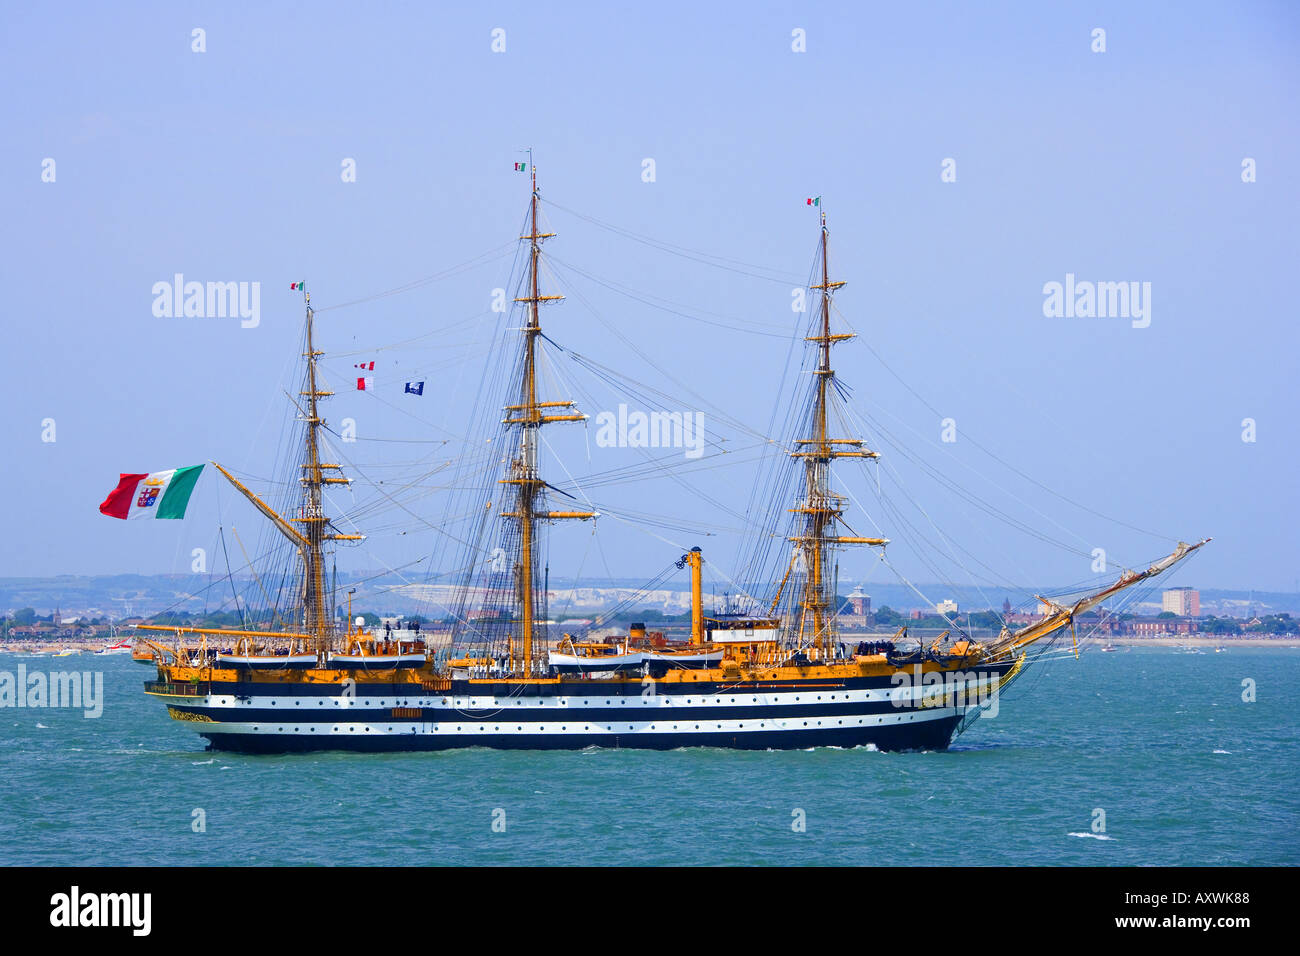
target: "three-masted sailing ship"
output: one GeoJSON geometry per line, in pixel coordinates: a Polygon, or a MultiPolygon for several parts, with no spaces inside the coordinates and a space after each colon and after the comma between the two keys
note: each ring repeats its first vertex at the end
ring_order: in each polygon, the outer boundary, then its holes
{"type": "Polygon", "coordinates": [[[842,639],[837,621],[834,555],[844,547],[884,548],[888,539],[851,534],[843,521],[847,500],[834,486],[831,467],[841,459],[876,459],[865,438],[835,434],[829,409],[835,384],[832,349],[853,336],[832,328],[832,298],[844,283],[830,279],[826,217],[821,210],[820,281],[812,286],[817,303],[806,339],[812,375],[786,449],[798,489],[789,509],[782,576],[771,583],[770,599],[741,611],[705,608],[702,591],[703,552],[694,547],[675,560],[691,581],[690,637],[673,643],[634,623],[625,634],[583,640],[551,631],[541,530],[553,522],[594,520],[597,511],[554,507],[539,457],[541,428],[585,418],[574,402],[541,395],[537,365],[542,306],[562,297],[544,293],[538,280],[543,241],[551,237],[539,224],[535,167],[526,230],[527,268],[517,300],[526,318],[518,336],[514,376],[500,423],[509,448],[493,514],[498,544],[466,578],[462,603],[478,602],[477,612],[462,615],[451,654],[438,653],[418,634],[403,637],[358,627],[349,612],[340,626],[326,572],[326,548],[361,537],[339,531],[324,511],[323,489],[348,482],[339,464],[322,460],[320,401],[332,394],[320,388],[310,295],[306,300],[305,369],[299,415],[305,427],[296,478],[302,493],[296,512],[278,512],[219,464],[220,473],[276,528],[296,553],[299,599],[294,625],[264,630],[147,625],[158,676],[145,689],[217,749],[252,752],[429,750],[472,746],[517,749],[722,747],[759,749],[870,745],[880,749],[942,749],[989,705],[1023,669],[1033,646],[1072,631],[1076,617],[1170,568],[1207,543],[1183,544],[1142,571],[1126,571],[1110,584],[1060,604],[1043,597],[1039,619],[981,641],[968,634],[946,632],[929,645],[897,639],[856,644],[842,639]]]}

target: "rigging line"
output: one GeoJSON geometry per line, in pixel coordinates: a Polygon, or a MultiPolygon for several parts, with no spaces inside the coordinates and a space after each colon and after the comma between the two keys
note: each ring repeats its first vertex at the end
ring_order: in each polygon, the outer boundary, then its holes
{"type": "MultiPolygon", "coordinates": [[[[639,347],[615,324],[605,318],[582,293],[570,287],[573,296],[603,325],[608,329],[649,366],[657,371],[668,381],[676,385],[684,392],[692,396],[704,406],[714,411],[722,421],[730,423],[736,427],[759,437],[763,437],[752,429],[738,422],[705,398],[683,381],[661,366],[639,347]]],[[[557,347],[573,356],[579,356],[576,352],[557,345],[557,347]]],[[[657,391],[651,386],[641,383],[642,387],[657,391]]],[[[611,369],[606,370],[611,374],[617,374],[611,369]]]]}
{"type": "Polygon", "coordinates": [[[516,242],[512,241],[489,250],[459,264],[442,271],[375,294],[329,306],[315,309],[316,314],[320,314],[341,309],[403,293],[454,275],[498,258],[503,258],[505,253],[515,248],[516,242]]]}
{"type": "MultiPolygon", "coordinates": [[[[713,411],[719,419],[760,438],[766,438],[761,433],[733,418],[670,372],[662,367],[623,333],[621,329],[599,313],[581,293],[569,286],[569,291],[596,319],[617,337],[647,365],[660,373],[665,380],[674,384],[683,392],[692,396],[703,406],[713,411]]],[[[646,383],[640,382],[575,350],[562,345],[548,338],[548,342],[594,373],[612,376],[667,399],[680,397],[669,394],[646,383]]]]}
{"type": "Polygon", "coordinates": [[[335,449],[337,454],[346,461],[350,469],[354,471],[394,505],[431,530],[452,540],[459,544],[470,547],[470,543],[455,536],[443,528],[433,524],[410,509],[391,495],[381,484],[373,481],[356,465],[335,449]]]}
{"type": "MultiPolygon", "coordinates": [[[[992,607],[992,603],[970,570],[957,555],[954,544],[922,506],[904,489],[904,494],[911,499],[913,504],[921,513],[948,549],[949,556],[957,566],[962,569],[985,601],[992,607]]],[[[870,513],[858,500],[850,487],[846,484],[844,489],[850,500],[857,504],[869,521],[880,530],[870,513]]],[[[982,562],[978,562],[996,578],[997,571],[982,562]]],[[[948,582],[952,586],[956,587],[952,582],[948,582]]]]}
{"type": "MultiPolygon", "coordinates": [[[[560,467],[568,478],[572,486],[591,510],[596,510],[586,493],[584,488],[580,485],[544,434],[538,429],[538,436],[549,451],[552,458],[560,467]]],[[[562,489],[556,488],[555,490],[572,497],[562,489]]]]}
{"type": "Polygon", "coordinates": [[[596,535],[596,527],[593,522],[592,530],[573,580],[575,586],[568,589],[568,600],[556,614],[557,619],[561,614],[571,613],[577,590],[576,585],[582,578],[582,573],[596,535]]]}
{"type": "MultiPolygon", "coordinates": [[[[689,547],[655,533],[637,523],[624,518],[616,512],[608,512],[609,517],[627,524],[636,530],[684,552],[689,551],[689,547]]],[[[738,594],[757,602],[749,590],[737,582],[720,567],[722,566],[710,561],[707,565],[717,574],[737,589],[738,594]]]]}
{"type": "MultiPolygon", "coordinates": [[[[720,328],[783,339],[786,337],[784,332],[768,331],[739,324],[730,324],[705,318],[699,314],[680,311],[684,307],[672,302],[596,276],[552,254],[549,258],[569,270],[621,295],[660,311],[720,328]]],[[[740,324],[745,320],[708,311],[700,310],[705,314],[727,319],[740,324]]],[[[779,327],[776,323],[772,323],[773,328],[779,327]]]]}
{"type": "MultiPolygon", "coordinates": [[[[382,344],[366,349],[359,349],[347,351],[331,351],[330,355],[336,358],[354,357],[360,355],[388,351],[400,348],[405,349],[411,347],[412,343],[442,335],[459,327],[492,314],[490,309],[480,311],[430,331],[392,343],[382,344]]],[[[442,344],[438,343],[434,345],[419,347],[423,349],[441,348],[442,344]]]]}
{"type": "Polygon", "coordinates": [[[550,199],[541,200],[547,205],[568,213],[621,236],[671,254],[707,265],[759,279],[784,284],[797,280],[792,274],[755,264],[690,249],[650,237],[610,224],[563,206],[550,199]],[[736,268],[722,263],[731,263],[751,269],[767,271],[769,276],[736,268]],[[791,278],[778,278],[778,276],[788,276],[791,278]]]}
{"type": "MultiPolygon", "coordinates": [[[[439,440],[381,438],[376,438],[357,436],[352,440],[357,441],[379,442],[388,443],[403,443],[422,444],[445,445],[454,440],[462,440],[460,439],[443,439],[439,440]]],[[[382,467],[393,467],[403,463],[388,463],[390,464],[379,465],[382,467]]]]}
{"type": "Polygon", "coordinates": [[[258,587],[261,591],[268,608],[272,610],[274,623],[283,626],[285,622],[281,619],[272,602],[243,544],[242,539],[238,534],[236,527],[232,525],[232,532],[243,555],[247,566],[250,570],[258,587]]]}
{"type": "MultiPolygon", "coordinates": [[[[1155,533],[1109,516],[1078,502],[1040,482],[1004,460],[978,442],[967,433],[966,440],[994,460],[1022,478],[1063,501],[1102,519],[1163,541],[1176,540],[1176,536],[1155,533]]],[[[863,336],[857,336],[862,343],[891,375],[896,379],[919,401],[933,414],[942,419],[944,417],[918,393],[896,372],[885,361],[863,336]]],[[[853,328],[841,311],[836,307],[837,313],[849,328],[853,328]]]]}
{"type": "MultiPolygon", "coordinates": [[[[625,383],[625,390],[621,393],[637,398],[664,409],[669,407],[667,402],[680,396],[671,394],[600,363],[583,354],[559,345],[548,339],[550,343],[564,352],[574,361],[603,382],[614,394],[620,394],[620,389],[615,386],[614,380],[625,383]],[[642,390],[649,395],[657,396],[663,402],[653,402],[637,391],[642,390]]],[[[654,364],[642,353],[637,353],[668,380],[688,391],[705,407],[711,410],[720,421],[765,443],[774,444],[774,440],[731,416],[654,364]]]]}
{"type": "MultiPolygon", "coordinates": [[[[720,510],[729,513],[738,520],[745,524],[745,518],[712,497],[695,488],[673,470],[669,470],[661,467],[662,473],[692,494],[703,499],[720,510]]],[[[654,468],[656,460],[646,449],[638,448],[637,450],[650,466],[654,468]]]]}
{"type": "Polygon", "coordinates": [[[240,606],[238,596],[235,590],[233,575],[231,569],[225,542],[224,530],[222,527],[221,532],[221,539],[223,552],[227,567],[227,578],[231,586],[232,597],[235,603],[235,607],[240,619],[241,627],[246,627],[246,619],[240,606]]]}
{"type": "MultiPolygon", "coordinates": [[[[1000,509],[960,487],[913,452],[887,428],[867,414],[845,406],[847,410],[855,419],[860,417],[864,434],[873,431],[891,444],[903,459],[909,460],[934,480],[988,513],[1046,542],[1083,556],[1089,554],[1057,540],[1007,514],[1000,509]]],[[[959,457],[956,462],[994,488],[1085,544],[1090,544],[1085,538],[990,478],[959,457]]],[[[934,442],[901,417],[890,413],[904,427],[929,445],[934,446],[934,442]]],[[[902,478],[889,460],[885,458],[885,467],[902,486],[902,478]]]]}
{"type": "MultiPolygon", "coordinates": [[[[450,430],[427,421],[398,405],[380,397],[375,391],[371,390],[365,393],[373,400],[381,403],[395,410],[432,429],[441,431],[450,436],[450,440],[459,440],[459,436],[455,435],[450,430]]],[[[329,429],[332,433],[337,434],[333,429],[329,429]]],[[[323,427],[328,428],[328,424],[323,427]]]]}
{"type": "MultiPolygon", "coordinates": [[[[1009,580],[998,580],[998,572],[988,564],[978,558],[968,549],[962,546],[946,536],[942,535],[942,531],[936,527],[936,530],[943,536],[950,546],[955,546],[974,560],[994,576],[991,583],[999,583],[1004,586],[1009,585],[1018,590],[1020,586],[1010,585],[1009,580]]],[[[910,503],[924,514],[930,522],[933,527],[935,523],[930,518],[928,514],[916,498],[909,493],[902,480],[901,475],[892,465],[887,463],[887,468],[897,481],[901,490],[910,503]]],[[[879,463],[877,460],[876,467],[877,484],[876,491],[876,495],[878,499],[884,499],[884,494],[879,482],[879,463]]],[[[1023,580],[1027,580],[1029,576],[1025,574],[1024,569],[1016,562],[1017,568],[1020,572],[1023,580]]],[[[846,488],[846,490],[855,503],[858,503],[856,498],[850,489],[846,488]]],[[[872,520],[869,511],[867,514],[869,520],[872,520]]],[[[969,521],[970,516],[969,513],[965,513],[969,521]]],[[[970,576],[969,569],[965,569],[970,576]]],[[[876,529],[881,530],[878,525],[876,529]]],[[[989,509],[982,509],[987,512],[989,509]]],[[[1073,552],[1075,549],[1069,549],[1073,552]]],[[[959,565],[962,563],[957,561],[959,565]]]]}

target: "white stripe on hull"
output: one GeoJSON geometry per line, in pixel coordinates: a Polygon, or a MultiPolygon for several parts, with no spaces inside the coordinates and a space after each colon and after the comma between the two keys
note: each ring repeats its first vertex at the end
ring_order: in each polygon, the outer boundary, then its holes
{"type": "MultiPolygon", "coordinates": [[[[669,709],[674,707],[737,706],[769,707],[852,702],[877,703],[894,701],[902,707],[915,706],[927,691],[937,696],[940,685],[847,690],[755,693],[751,692],[689,695],[652,694],[627,697],[619,695],[565,695],[550,697],[517,697],[434,695],[375,697],[346,697],[341,695],[316,697],[298,695],[237,697],[233,695],[213,694],[203,698],[159,696],[168,703],[211,710],[264,709],[279,708],[297,715],[312,711],[407,707],[429,710],[470,711],[521,709],[609,709],[626,713],[634,709],[669,709]]],[[[958,691],[963,692],[969,705],[981,690],[986,695],[1000,679],[999,675],[992,675],[941,688],[944,695],[958,691]]]]}
{"type": "Polygon", "coordinates": [[[231,734],[297,736],[354,736],[361,735],[394,736],[429,735],[475,737],[540,735],[569,736],[603,735],[618,736],[641,733],[686,735],[819,731],[836,728],[875,727],[926,722],[959,716],[956,707],[935,707],[926,709],[883,714],[785,718],[762,718],[731,720],[701,720],[676,723],[662,720],[621,722],[533,721],[518,723],[500,719],[453,722],[406,721],[395,723],[344,722],[340,723],[295,722],[282,724],[230,721],[194,723],[194,729],[203,734],[231,734]]]}

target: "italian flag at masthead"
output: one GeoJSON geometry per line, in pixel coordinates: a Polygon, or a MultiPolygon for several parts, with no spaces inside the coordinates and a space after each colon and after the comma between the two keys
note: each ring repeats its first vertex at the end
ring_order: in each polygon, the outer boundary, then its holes
{"type": "Polygon", "coordinates": [[[184,517],[190,496],[204,466],[198,465],[147,474],[121,474],[118,484],[98,509],[107,516],[123,519],[148,518],[179,519],[184,517]]]}

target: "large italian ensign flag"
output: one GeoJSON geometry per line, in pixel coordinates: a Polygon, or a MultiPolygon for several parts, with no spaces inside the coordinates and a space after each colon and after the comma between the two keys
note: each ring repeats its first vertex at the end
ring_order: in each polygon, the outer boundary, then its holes
{"type": "Polygon", "coordinates": [[[203,464],[147,474],[121,474],[119,483],[100,506],[100,512],[114,518],[127,519],[144,518],[179,519],[184,517],[189,498],[202,470],[203,464]]]}

